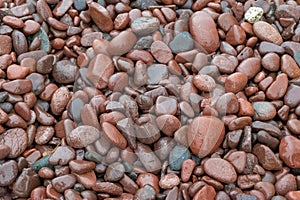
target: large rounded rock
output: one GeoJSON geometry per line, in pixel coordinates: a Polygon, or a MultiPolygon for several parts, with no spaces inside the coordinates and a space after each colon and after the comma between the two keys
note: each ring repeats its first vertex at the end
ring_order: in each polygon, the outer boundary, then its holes
{"type": "Polygon", "coordinates": [[[188,128],[188,142],[190,146],[192,152],[200,157],[204,157],[213,152],[217,149],[222,142],[224,137],[225,131],[224,123],[219,119],[215,117],[211,116],[202,116],[195,118],[191,123],[188,128]]]}
{"type": "Polygon", "coordinates": [[[257,37],[263,41],[266,41],[271,42],[277,45],[282,45],[280,44],[284,41],[283,40],[279,32],[270,24],[266,22],[262,21],[259,21],[253,24],[253,30],[257,37]]]}
{"type": "Polygon", "coordinates": [[[216,25],[214,21],[210,15],[203,11],[198,11],[193,14],[190,19],[190,31],[195,41],[195,45],[199,48],[203,48],[209,53],[216,51],[217,47],[218,47],[219,39],[218,33],[216,27],[216,25]]]}

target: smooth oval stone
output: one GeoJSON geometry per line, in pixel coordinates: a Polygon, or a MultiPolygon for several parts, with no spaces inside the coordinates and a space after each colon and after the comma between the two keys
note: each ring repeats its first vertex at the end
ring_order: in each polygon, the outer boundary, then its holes
{"type": "Polygon", "coordinates": [[[0,164],[0,186],[8,186],[14,182],[18,175],[18,166],[16,162],[17,161],[11,160],[8,161],[0,164]]]}
{"type": "Polygon", "coordinates": [[[293,108],[297,106],[298,104],[299,106],[300,100],[300,86],[292,84],[292,85],[289,86],[287,91],[284,97],[284,103],[290,107],[291,108],[293,108]]]}
{"type": "Polygon", "coordinates": [[[285,94],[287,90],[288,86],[288,78],[286,74],[282,73],[277,76],[275,81],[270,85],[266,92],[267,99],[268,98],[272,100],[277,100],[283,97],[285,94]]]}
{"type": "Polygon", "coordinates": [[[3,83],[2,87],[4,90],[13,94],[24,94],[30,92],[32,89],[32,82],[30,80],[24,79],[17,79],[19,80],[8,81],[10,82],[3,83]]]}
{"type": "Polygon", "coordinates": [[[54,115],[60,115],[65,109],[68,103],[71,98],[71,94],[68,89],[67,87],[59,87],[53,94],[51,100],[50,106],[51,110],[54,115]]]}
{"type": "Polygon", "coordinates": [[[122,55],[128,53],[134,46],[136,44],[137,38],[133,32],[131,31],[125,30],[127,31],[122,31],[121,33],[111,40],[109,45],[108,50],[109,54],[113,56],[118,55],[122,55]]]}
{"type": "Polygon", "coordinates": [[[92,19],[99,29],[104,32],[110,32],[113,28],[113,22],[109,13],[104,7],[99,4],[95,2],[91,2],[93,3],[89,4],[89,12],[92,19]]]}
{"type": "Polygon", "coordinates": [[[57,192],[61,193],[68,189],[72,188],[76,182],[76,179],[74,175],[72,174],[68,174],[66,175],[60,176],[53,179],[51,182],[54,188],[57,192]]]}
{"type": "Polygon", "coordinates": [[[137,155],[147,171],[150,172],[155,173],[155,174],[159,172],[162,166],[161,162],[160,161],[153,151],[152,151],[150,147],[141,143],[138,142],[137,144],[137,148],[134,150],[137,155]]]}
{"type": "Polygon", "coordinates": [[[105,122],[101,124],[103,131],[107,139],[112,143],[118,147],[122,149],[125,149],[127,146],[127,140],[125,138],[115,126],[107,122],[105,122]]]}
{"type": "Polygon", "coordinates": [[[68,134],[67,135],[66,139],[68,144],[73,147],[76,148],[83,148],[94,142],[100,137],[100,133],[99,130],[91,126],[90,126],[82,125],[84,126],[80,126],[73,130],[68,134]]]}
{"type": "Polygon", "coordinates": [[[191,151],[195,154],[200,157],[204,157],[212,153],[219,147],[223,140],[224,139],[225,131],[224,123],[222,121],[215,117],[211,116],[200,116],[202,117],[197,117],[193,119],[188,128],[188,142],[190,145],[191,151]]]}
{"type": "Polygon", "coordinates": [[[149,35],[156,31],[159,27],[160,23],[158,19],[159,18],[153,17],[139,17],[132,22],[131,27],[132,31],[139,36],[142,36],[149,35]]]}
{"type": "Polygon", "coordinates": [[[264,145],[260,144],[256,144],[253,149],[253,154],[256,155],[260,163],[264,169],[269,170],[281,170],[282,168],[281,162],[279,160],[270,148],[264,145]]]}
{"type": "Polygon", "coordinates": [[[210,15],[203,11],[197,11],[191,16],[190,21],[190,31],[195,41],[196,48],[197,47],[201,49],[204,49],[209,53],[216,51],[218,46],[219,40],[218,31],[217,33],[216,25],[214,21],[210,15]]]}
{"type": "Polygon", "coordinates": [[[9,152],[8,158],[15,158],[17,157],[24,152],[27,147],[27,141],[28,137],[26,132],[23,129],[19,128],[12,128],[14,129],[10,129],[0,135],[0,144],[2,144],[6,145],[10,147],[10,154],[9,152]]]}
{"type": "Polygon", "coordinates": [[[242,90],[244,89],[247,84],[248,79],[246,74],[240,72],[236,72],[228,76],[225,81],[225,91],[228,92],[237,93],[242,90]]]}
{"type": "Polygon", "coordinates": [[[151,53],[156,60],[160,63],[166,64],[171,60],[173,59],[173,55],[171,49],[163,42],[158,40],[153,42],[150,48],[151,53]]]}
{"type": "Polygon", "coordinates": [[[205,74],[199,74],[195,76],[194,76],[193,80],[193,84],[200,90],[205,92],[209,92],[213,90],[216,86],[215,80],[210,76],[205,74]]]}
{"type": "Polygon", "coordinates": [[[251,105],[253,105],[254,111],[254,120],[258,120],[265,121],[273,119],[276,115],[277,113],[275,108],[272,103],[268,102],[255,102],[251,105]]]}
{"type": "Polygon", "coordinates": [[[114,183],[108,182],[96,182],[95,186],[92,187],[93,190],[97,192],[106,193],[113,195],[115,195],[120,196],[123,192],[123,188],[120,186],[114,183]]]}
{"type": "Polygon", "coordinates": [[[40,26],[41,25],[33,20],[28,20],[25,22],[25,26],[23,27],[23,31],[25,35],[28,35],[35,34],[38,30],[39,32],[40,26]]]}
{"type": "Polygon", "coordinates": [[[59,83],[66,84],[71,83],[75,81],[75,78],[78,71],[78,67],[74,64],[72,63],[68,60],[62,60],[55,63],[52,73],[54,80],[59,83]]]}
{"type": "Polygon", "coordinates": [[[260,58],[250,57],[252,58],[248,58],[242,61],[237,68],[236,72],[241,72],[247,75],[248,79],[252,79],[260,70],[261,66],[261,60],[260,58]]]}
{"type": "Polygon", "coordinates": [[[287,125],[286,123],[288,129],[294,134],[300,134],[300,120],[296,119],[290,119],[289,121],[288,119],[287,125]]]}
{"type": "Polygon", "coordinates": [[[25,168],[17,179],[13,186],[13,193],[19,197],[21,197],[25,198],[30,196],[32,190],[40,185],[40,181],[39,177],[36,173],[32,168],[25,168]]]}
{"type": "Polygon", "coordinates": [[[280,57],[275,53],[269,53],[265,55],[262,59],[262,66],[266,69],[270,71],[274,71],[275,72],[279,70],[280,66],[280,57]]]}
{"type": "Polygon", "coordinates": [[[300,140],[293,136],[286,136],[281,139],[279,147],[279,155],[282,161],[288,166],[292,168],[299,168],[300,166],[300,161],[299,157],[300,153],[300,140]]]}
{"type": "Polygon", "coordinates": [[[15,51],[17,55],[19,55],[28,51],[28,45],[27,40],[25,36],[22,32],[16,30],[15,29],[12,33],[13,46],[15,51]]]}
{"type": "Polygon", "coordinates": [[[177,186],[180,182],[180,181],[179,177],[175,174],[169,173],[171,174],[168,174],[161,178],[159,182],[159,186],[163,189],[171,189],[177,186]]]}
{"type": "Polygon", "coordinates": [[[186,160],[192,157],[188,149],[185,147],[181,145],[176,145],[171,151],[169,155],[169,165],[172,170],[180,170],[182,166],[182,163],[186,160]]]}
{"type": "Polygon", "coordinates": [[[294,59],[289,55],[286,54],[281,57],[281,71],[287,74],[289,78],[293,79],[294,78],[299,78],[300,76],[300,69],[298,65],[294,59]]]}
{"type": "Polygon", "coordinates": [[[229,184],[229,183],[233,183],[235,182],[237,178],[237,174],[233,166],[227,161],[223,159],[219,158],[209,158],[204,164],[204,169],[207,174],[212,177],[218,181],[229,184]]]}
{"type": "Polygon", "coordinates": [[[258,21],[253,24],[253,30],[257,37],[263,41],[266,41],[271,42],[277,45],[281,45],[283,41],[283,40],[280,34],[273,26],[266,22],[262,21],[258,21]]]}
{"type": "Polygon", "coordinates": [[[37,12],[42,18],[45,22],[46,21],[48,17],[52,17],[52,12],[49,6],[45,0],[38,0],[36,4],[36,8],[37,12]]]}

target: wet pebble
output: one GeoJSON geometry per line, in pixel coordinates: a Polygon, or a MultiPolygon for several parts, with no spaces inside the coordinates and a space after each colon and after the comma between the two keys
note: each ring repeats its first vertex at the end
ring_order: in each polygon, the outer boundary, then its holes
{"type": "Polygon", "coordinates": [[[10,151],[8,157],[9,158],[16,158],[21,154],[24,152],[27,147],[27,138],[28,138],[27,134],[23,129],[19,128],[13,128],[6,131],[2,134],[0,136],[0,144],[9,146],[10,147],[10,151]]]}

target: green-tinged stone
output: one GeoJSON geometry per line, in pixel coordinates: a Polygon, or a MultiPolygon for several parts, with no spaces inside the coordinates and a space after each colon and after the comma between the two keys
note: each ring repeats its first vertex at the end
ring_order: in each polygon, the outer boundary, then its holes
{"type": "Polygon", "coordinates": [[[93,161],[97,163],[100,163],[102,160],[102,156],[96,152],[93,151],[89,152],[91,151],[87,151],[85,154],[85,159],[90,160],[88,161],[93,161]]]}
{"type": "Polygon", "coordinates": [[[74,186],[74,190],[79,191],[77,192],[81,192],[85,190],[86,189],[82,184],[78,183],[77,182],[74,186]]]}
{"type": "Polygon", "coordinates": [[[191,158],[191,154],[187,148],[181,145],[178,145],[174,147],[170,153],[169,158],[169,163],[171,170],[180,170],[182,165],[183,161],[188,159],[191,158]]]}
{"type": "Polygon", "coordinates": [[[37,37],[40,38],[41,42],[40,50],[43,50],[47,52],[48,53],[50,53],[51,49],[51,46],[48,35],[47,34],[43,28],[41,27],[39,31],[33,35],[32,36],[28,36],[28,40],[29,44],[33,41],[33,39],[37,37]]]}
{"type": "Polygon", "coordinates": [[[245,19],[249,22],[252,23],[254,23],[258,21],[262,18],[263,14],[263,9],[259,7],[251,7],[246,11],[245,15],[245,19]]]}
{"type": "Polygon", "coordinates": [[[34,163],[29,166],[37,172],[41,169],[41,168],[46,167],[53,169],[54,169],[54,166],[50,164],[49,164],[48,160],[50,156],[51,155],[46,155],[48,156],[45,156],[38,160],[34,163]]]}

